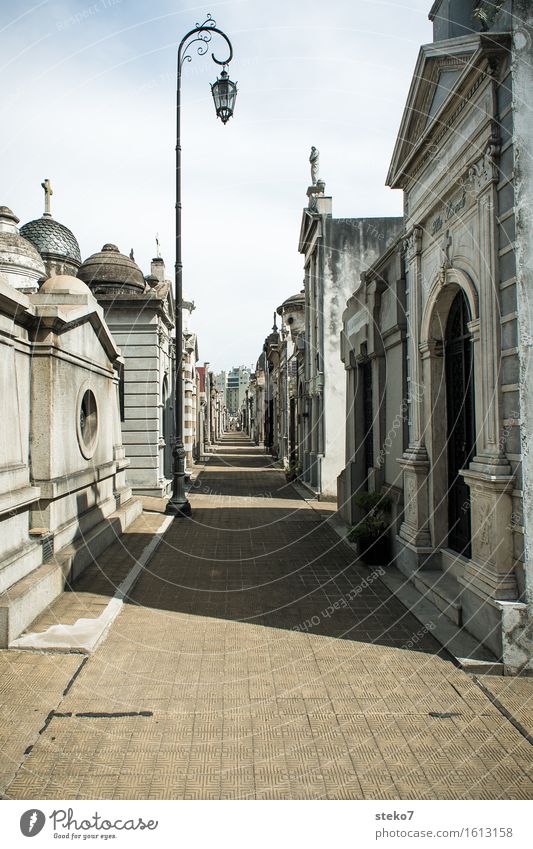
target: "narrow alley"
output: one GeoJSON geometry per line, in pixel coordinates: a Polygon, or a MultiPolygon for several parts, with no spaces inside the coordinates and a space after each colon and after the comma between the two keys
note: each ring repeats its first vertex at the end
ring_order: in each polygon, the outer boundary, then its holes
{"type": "MultiPolygon", "coordinates": [[[[229,433],[211,456],[191,488],[192,519],[174,519],[115,620],[92,654],[17,651],[1,652],[1,676],[17,694],[2,692],[13,708],[8,721],[20,730],[2,778],[5,799],[90,798],[189,799],[262,798],[371,799],[402,798],[531,798],[531,742],[497,705],[513,699],[510,714],[528,703],[522,679],[502,690],[503,678],[483,676],[482,686],[463,671],[380,581],[380,567],[366,568],[330,526],[328,504],[306,502],[269,457],[241,434],[229,433]],[[31,702],[32,674],[38,698],[31,702]]],[[[51,624],[100,615],[163,517],[146,511],[68,593],[64,593],[32,628],[45,631],[51,624]]],[[[531,707],[521,717],[522,726],[531,720],[531,707]]]]}

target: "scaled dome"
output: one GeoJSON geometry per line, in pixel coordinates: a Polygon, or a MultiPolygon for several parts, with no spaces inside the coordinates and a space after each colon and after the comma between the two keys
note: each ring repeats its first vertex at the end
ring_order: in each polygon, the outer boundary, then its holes
{"type": "Polygon", "coordinates": [[[68,260],[76,265],[81,264],[81,257],[79,245],[72,231],[57,221],[49,215],[45,214],[40,218],[29,222],[20,227],[20,232],[26,239],[32,243],[41,255],[51,255],[68,260]]]}
{"type": "Polygon", "coordinates": [[[131,292],[142,293],[145,289],[145,281],[141,270],[134,260],[125,255],[121,254],[117,246],[108,242],[103,246],[101,251],[90,256],[82,263],[76,275],[96,293],[114,292],[131,292]]]}

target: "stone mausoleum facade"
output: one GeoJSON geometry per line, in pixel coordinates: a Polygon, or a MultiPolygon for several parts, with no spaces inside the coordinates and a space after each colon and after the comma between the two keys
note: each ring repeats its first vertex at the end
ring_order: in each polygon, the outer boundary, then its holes
{"type": "Polygon", "coordinates": [[[403,229],[403,218],[332,218],[332,198],[325,195],[325,183],[319,180],[307,190],[309,202],[302,215],[299,245],[299,252],[303,255],[305,274],[305,346],[304,387],[301,415],[304,419],[302,438],[302,479],[322,500],[337,500],[337,477],[345,465],[345,430],[344,425],[346,402],[345,374],[339,355],[340,337],[343,325],[342,319],[347,300],[357,287],[361,273],[370,266],[403,229]]]}
{"type": "Polygon", "coordinates": [[[388,185],[405,193],[406,360],[409,410],[407,444],[398,461],[403,471],[404,516],[398,531],[398,567],[408,578],[437,587],[446,577],[461,624],[494,652],[511,672],[531,665],[531,604],[533,600],[531,462],[527,444],[533,426],[530,383],[531,264],[532,121],[526,105],[533,89],[530,34],[532,6],[525,2],[486,3],[442,1],[433,4],[434,42],[421,48],[387,180],[388,185]]]}
{"type": "Polygon", "coordinates": [[[107,242],[100,251],[88,257],[79,268],[77,276],[87,284],[104,310],[106,321],[123,355],[124,363],[120,384],[121,420],[124,446],[129,460],[128,481],[135,495],[164,498],[169,496],[171,488],[173,422],[174,350],[174,305],[171,282],[165,278],[165,266],[162,257],[153,258],[151,265],[151,273],[145,278],[133,258],[121,253],[116,245],[107,242]]]}
{"type": "MultiPolygon", "coordinates": [[[[67,582],[77,576],[142,510],[126,481],[127,459],[123,448],[119,412],[119,378],[123,360],[97,302],[84,282],[68,274],[48,276],[44,261],[35,246],[18,232],[18,218],[6,207],[0,207],[0,390],[6,410],[0,446],[0,646],[7,647],[62,590],[67,582]]],[[[54,230],[54,261],[69,261],[72,244],[70,238],[61,243],[62,229],[54,230]]],[[[49,232],[51,218],[43,220],[49,232]]]]}
{"type": "Polygon", "coordinates": [[[403,514],[403,472],[400,462],[407,440],[408,401],[406,357],[407,320],[406,307],[405,258],[402,235],[361,276],[358,286],[348,300],[343,317],[343,330],[341,336],[341,356],[346,372],[345,466],[338,478],[338,509],[346,524],[354,526],[361,517],[355,502],[357,494],[365,491],[378,492],[386,491],[392,501],[390,521],[392,553],[397,553],[396,533],[403,514]]]}

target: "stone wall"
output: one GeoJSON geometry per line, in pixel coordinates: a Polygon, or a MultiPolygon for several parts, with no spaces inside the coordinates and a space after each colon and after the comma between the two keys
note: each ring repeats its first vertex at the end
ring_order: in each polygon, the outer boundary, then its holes
{"type": "Polygon", "coordinates": [[[144,294],[126,294],[98,295],[99,301],[104,308],[107,322],[124,358],[123,383],[123,401],[124,417],[121,424],[124,447],[130,463],[127,474],[128,483],[135,494],[153,497],[167,497],[170,492],[168,445],[172,437],[171,431],[173,387],[171,356],[170,322],[165,312],[164,301],[154,289],[144,294]]]}
{"type": "Polygon", "coordinates": [[[0,552],[0,645],[7,646],[62,590],[66,580],[76,577],[141,512],[141,504],[133,500],[125,481],[126,460],[122,446],[119,416],[118,377],[120,354],[103,319],[103,313],[87,287],[76,278],[62,276],[46,281],[39,293],[26,296],[0,283],[0,321],[5,332],[0,349],[0,394],[18,415],[11,416],[2,448],[0,552]]]}
{"type": "Polygon", "coordinates": [[[362,275],[362,283],[348,301],[343,317],[341,354],[346,372],[346,443],[345,466],[338,478],[338,508],[346,523],[355,524],[360,516],[353,497],[363,491],[388,491],[393,497],[390,538],[393,548],[397,548],[396,535],[403,508],[403,473],[398,461],[406,445],[407,429],[407,400],[405,331],[406,325],[402,237],[362,275]],[[363,368],[370,369],[372,384],[371,397],[366,396],[363,368]],[[371,402],[371,425],[365,420],[364,406],[371,402]],[[367,443],[372,445],[372,463],[367,465],[367,443]]]}
{"type": "Polygon", "coordinates": [[[323,412],[323,430],[322,437],[324,449],[321,461],[321,497],[335,499],[337,494],[337,478],[345,463],[345,448],[344,443],[346,404],[346,390],[344,369],[339,357],[340,338],[343,325],[343,315],[347,301],[360,284],[360,275],[372,265],[403,229],[403,218],[380,218],[344,219],[326,218],[324,222],[323,253],[319,299],[320,342],[319,347],[323,364],[324,383],[321,405],[323,412]]]}
{"type": "MultiPolygon", "coordinates": [[[[529,0],[515,0],[513,4],[513,34],[514,52],[512,66],[513,87],[512,100],[514,155],[514,207],[516,211],[516,237],[515,250],[516,272],[516,306],[518,319],[518,375],[508,378],[518,384],[520,410],[521,444],[512,450],[522,455],[522,511],[514,516],[517,527],[516,541],[520,537],[524,542],[523,550],[515,550],[523,564],[518,571],[520,597],[528,607],[518,614],[513,632],[513,643],[507,647],[508,652],[512,652],[518,668],[528,661],[531,668],[533,649],[530,634],[533,599],[533,456],[529,445],[533,428],[533,410],[531,336],[533,277],[533,252],[531,236],[533,229],[533,114],[529,105],[533,88],[533,50],[532,43],[533,9],[529,0]]],[[[509,203],[513,202],[508,189],[509,203]]]]}

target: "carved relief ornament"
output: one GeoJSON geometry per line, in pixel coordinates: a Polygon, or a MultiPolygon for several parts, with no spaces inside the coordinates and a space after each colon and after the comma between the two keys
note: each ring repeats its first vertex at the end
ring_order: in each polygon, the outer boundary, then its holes
{"type": "Polygon", "coordinates": [[[405,509],[405,516],[407,521],[414,524],[416,519],[416,480],[409,476],[406,481],[405,502],[406,500],[405,509]]]}
{"type": "Polygon", "coordinates": [[[406,253],[407,260],[410,261],[422,252],[422,228],[416,225],[404,240],[403,245],[404,252],[406,253]]]}
{"type": "Polygon", "coordinates": [[[468,190],[473,191],[477,194],[483,190],[486,186],[492,182],[496,182],[500,179],[499,172],[498,162],[500,150],[500,141],[498,137],[493,134],[489,141],[482,156],[472,165],[467,170],[463,183],[464,187],[468,190]]]}

